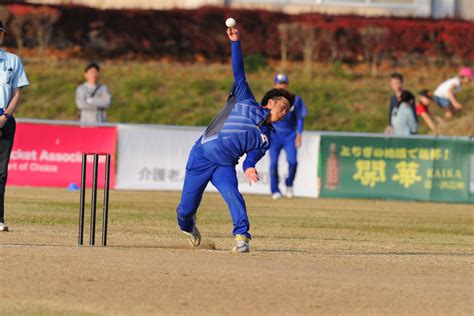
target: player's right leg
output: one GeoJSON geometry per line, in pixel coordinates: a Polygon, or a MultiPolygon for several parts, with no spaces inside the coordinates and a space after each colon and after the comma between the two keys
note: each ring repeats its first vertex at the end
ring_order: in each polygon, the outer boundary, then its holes
{"type": "Polygon", "coordinates": [[[185,178],[180,202],[177,208],[177,217],[179,226],[188,239],[192,246],[197,247],[201,241],[201,236],[196,224],[196,213],[202,198],[203,193],[217,166],[203,157],[199,147],[194,146],[191,152],[187,162],[185,178]]]}
{"type": "Polygon", "coordinates": [[[274,136],[271,141],[271,146],[269,150],[270,160],[270,179],[272,198],[275,200],[281,198],[281,192],[279,188],[278,162],[280,153],[282,149],[282,145],[279,140],[279,136],[274,136]]]}
{"type": "Polygon", "coordinates": [[[296,174],[297,168],[297,149],[295,145],[296,133],[292,133],[286,137],[284,145],[284,151],[285,151],[288,164],[288,176],[285,180],[286,190],[286,198],[292,198],[294,194],[293,189],[293,185],[296,174]]]}
{"type": "Polygon", "coordinates": [[[241,194],[238,189],[238,184],[235,167],[233,166],[219,166],[214,173],[211,182],[218,190],[224,199],[230,211],[234,226],[233,233],[236,240],[236,244],[232,251],[236,253],[249,252],[249,244],[251,237],[249,230],[250,226],[246,210],[245,202],[241,194]]]}

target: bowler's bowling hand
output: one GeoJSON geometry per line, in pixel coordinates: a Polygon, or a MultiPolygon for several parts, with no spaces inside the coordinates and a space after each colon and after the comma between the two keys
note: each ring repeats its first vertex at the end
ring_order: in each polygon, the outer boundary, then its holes
{"type": "Polygon", "coordinates": [[[239,41],[240,37],[239,35],[239,31],[235,28],[232,27],[227,29],[227,34],[230,40],[233,41],[239,41]]]}
{"type": "Polygon", "coordinates": [[[254,183],[257,183],[260,179],[257,170],[254,168],[247,168],[244,173],[249,183],[249,185],[252,185],[252,181],[254,183]]]}
{"type": "Polygon", "coordinates": [[[295,140],[295,146],[296,148],[300,148],[302,144],[302,136],[301,134],[297,134],[295,140]]]}

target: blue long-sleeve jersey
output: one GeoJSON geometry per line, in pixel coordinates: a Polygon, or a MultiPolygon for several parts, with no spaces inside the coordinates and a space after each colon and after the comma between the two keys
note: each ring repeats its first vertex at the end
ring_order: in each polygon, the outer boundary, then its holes
{"type": "Polygon", "coordinates": [[[273,124],[276,131],[277,135],[287,135],[296,131],[297,133],[301,134],[303,131],[304,122],[304,118],[307,114],[307,110],[306,106],[300,96],[296,96],[293,104],[288,114],[281,120],[273,124]]]}
{"type": "Polygon", "coordinates": [[[222,165],[236,165],[240,157],[247,153],[247,156],[243,164],[244,171],[250,167],[255,167],[256,163],[262,158],[270,146],[270,134],[273,128],[271,125],[264,124],[265,119],[269,116],[270,111],[261,107],[256,100],[246,80],[243,60],[239,41],[231,41],[232,53],[232,65],[234,76],[234,82],[226,105],[208,127],[197,143],[201,147],[206,158],[215,163],[222,165]]]}

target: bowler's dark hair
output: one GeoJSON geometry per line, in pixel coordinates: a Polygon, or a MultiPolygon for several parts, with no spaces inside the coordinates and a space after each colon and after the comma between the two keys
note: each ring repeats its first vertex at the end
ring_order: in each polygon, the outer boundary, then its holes
{"type": "Polygon", "coordinates": [[[397,79],[401,81],[403,84],[404,80],[404,79],[403,75],[397,72],[393,73],[390,76],[391,79],[397,79]]]}
{"type": "Polygon", "coordinates": [[[282,98],[284,98],[288,100],[291,106],[292,105],[293,105],[295,97],[295,95],[291,93],[284,89],[272,89],[268,91],[267,91],[262,99],[261,104],[261,106],[266,106],[268,102],[270,99],[274,100],[278,100],[282,98]]]}
{"type": "Polygon", "coordinates": [[[100,72],[100,68],[98,64],[96,63],[90,63],[85,67],[84,72],[87,72],[89,69],[94,68],[99,72],[100,72]]]}

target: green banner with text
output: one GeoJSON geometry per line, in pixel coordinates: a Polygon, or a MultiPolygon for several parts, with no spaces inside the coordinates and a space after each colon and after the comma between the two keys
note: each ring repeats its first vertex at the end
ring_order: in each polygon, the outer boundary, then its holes
{"type": "Polygon", "coordinates": [[[327,136],[323,135],[321,139],[320,152],[320,166],[321,188],[320,197],[345,197],[420,200],[465,203],[474,203],[474,141],[466,139],[441,139],[393,138],[354,136],[327,136]]]}

